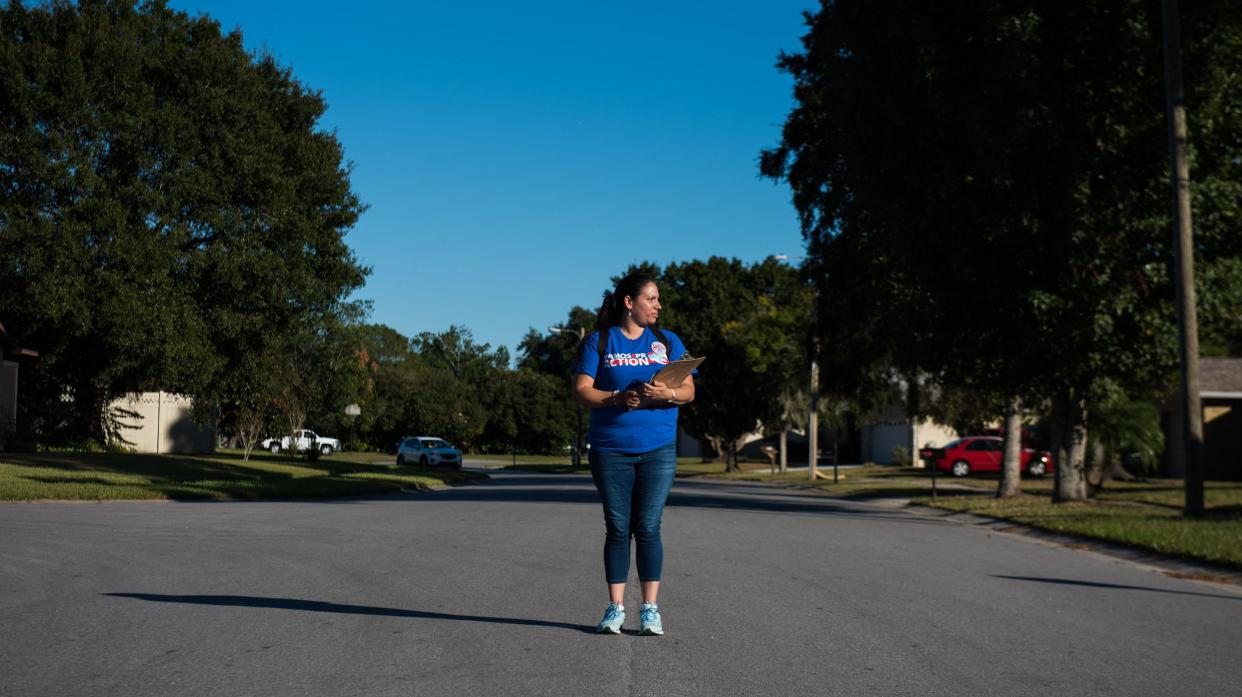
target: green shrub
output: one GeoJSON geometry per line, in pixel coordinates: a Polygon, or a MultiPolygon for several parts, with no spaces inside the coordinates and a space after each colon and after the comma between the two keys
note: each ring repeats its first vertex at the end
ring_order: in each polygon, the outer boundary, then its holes
{"type": "Polygon", "coordinates": [[[908,448],[899,445],[894,447],[892,453],[892,464],[897,466],[908,467],[912,466],[911,454],[908,448]]]}

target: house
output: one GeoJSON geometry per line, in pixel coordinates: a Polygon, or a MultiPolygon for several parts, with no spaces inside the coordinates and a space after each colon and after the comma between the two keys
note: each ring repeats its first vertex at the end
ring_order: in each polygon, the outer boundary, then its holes
{"type": "MultiPolygon", "coordinates": [[[[1204,434],[1202,465],[1205,480],[1242,480],[1242,358],[1205,357],[1200,359],[1199,385],[1204,434]]],[[[1162,410],[1166,446],[1163,461],[1165,473],[1173,477],[1182,477],[1185,473],[1183,438],[1183,420],[1177,406],[1179,400],[1175,397],[1168,400],[1162,410]]]]}
{"type": "MultiPolygon", "coordinates": [[[[916,457],[921,447],[940,447],[957,438],[958,434],[950,427],[928,420],[912,420],[907,415],[904,405],[894,405],[874,420],[857,422],[851,416],[844,424],[828,425],[821,421],[818,445],[819,461],[823,465],[835,459],[841,463],[903,464],[922,468],[923,462],[916,457]],[[898,462],[899,447],[905,450],[905,462],[898,462]]],[[[739,456],[744,460],[766,462],[765,448],[779,448],[779,435],[764,436],[759,429],[744,437],[739,456]]],[[[792,466],[805,466],[808,461],[808,440],[804,429],[792,429],[787,434],[787,463],[792,466]]],[[[678,426],[677,455],[710,457],[715,454],[710,447],[692,437],[678,426]]]]}
{"type": "Polygon", "coordinates": [[[38,353],[30,349],[22,347],[15,337],[9,334],[4,325],[0,322],[0,448],[17,430],[17,406],[19,402],[19,377],[21,364],[38,357],[38,353]]]}
{"type": "Polygon", "coordinates": [[[911,464],[920,468],[923,462],[917,458],[918,449],[925,447],[942,447],[959,436],[952,428],[927,420],[917,420],[909,418],[903,405],[892,406],[878,418],[861,425],[861,450],[859,460],[863,462],[874,462],[878,464],[911,464]],[[896,462],[897,448],[902,448],[910,462],[896,462]]]}

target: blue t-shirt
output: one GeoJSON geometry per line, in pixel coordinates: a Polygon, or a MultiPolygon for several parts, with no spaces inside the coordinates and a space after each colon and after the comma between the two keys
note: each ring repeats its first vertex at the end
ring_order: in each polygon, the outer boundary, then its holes
{"type": "MultiPolygon", "coordinates": [[[[688,351],[673,331],[661,330],[672,345],[666,348],[650,328],[645,328],[639,339],[629,340],[617,326],[608,329],[603,362],[599,357],[598,348],[599,332],[593,332],[585,338],[580,347],[575,373],[591,376],[597,389],[608,391],[623,391],[635,382],[647,382],[671,360],[681,359],[688,351]]],[[[591,409],[589,440],[592,448],[603,451],[634,453],[648,452],[675,442],[678,408],[673,405],[630,409],[620,406],[591,409]]]]}

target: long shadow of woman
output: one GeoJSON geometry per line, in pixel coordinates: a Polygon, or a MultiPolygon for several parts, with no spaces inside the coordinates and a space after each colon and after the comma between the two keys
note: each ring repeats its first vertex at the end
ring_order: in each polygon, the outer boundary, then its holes
{"type": "Polygon", "coordinates": [[[591,626],[545,620],[469,615],[356,605],[295,599],[231,595],[171,595],[132,593],[104,593],[105,596],[136,599],[154,602],[276,609],[347,614],[494,623],[499,624],[551,627],[571,630],[594,634],[595,628],[591,626]]]}

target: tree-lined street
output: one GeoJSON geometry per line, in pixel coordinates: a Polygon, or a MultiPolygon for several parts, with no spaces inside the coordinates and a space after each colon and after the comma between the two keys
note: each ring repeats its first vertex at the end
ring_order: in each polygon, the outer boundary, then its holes
{"type": "Polygon", "coordinates": [[[0,547],[0,697],[454,695],[1242,695],[1242,484],[1242,48],[1237,0],[917,3],[907,0],[695,5],[372,3],[365,7],[182,0],[15,0],[0,8],[0,547]],[[633,450],[667,446],[676,413],[679,479],[665,513],[664,638],[637,636],[639,596],[632,588],[628,634],[602,637],[592,631],[604,608],[601,507],[581,458],[659,422],[633,450]],[[630,407],[663,411],[620,415],[618,391],[587,390],[589,368],[663,364],[679,345],[704,362],[692,390],[630,407]],[[1181,575],[1086,549],[1097,542],[1226,565],[1230,577],[1181,575]],[[579,353],[597,329],[611,330],[627,302],[630,349],[579,353]],[[456,446],[437,472],[417,436],[456,446]],[[1020,533],[1019,524],[1083,537],[1070,545],[1020,533]],[[606,291],[638,271],[641,291],[606,291]],[[779,462],[807,462],[807,472],[775,472],[779,462]],[[832,461],[833,483],[815,478],[823,460],[832,461]],[[955,513],[902,506],[908,498],[955,513]]]}
{"type": "Polygon", "coordinates": [[[678,481],[665,516],[666,575],[662,599],[667,637],[595,636],[591,631],[603,604],[599,546],[604,532],[589,476],[500,473],[485,483],[434,493],[317,502],[40,504],[0,506],[3,640],[0,644],[0,693],[16,695],[475,695],[508,694],[698,695],[791,694],[858,695],[1226,695],[1237,689],[1236,647],[1242,640],[1242,594],[1237,587],[1175,579],[1134,564],[926,515],[762,485],[698,480],[678,481]]]}
{"type": "MultiPolygon", "coordinates": [[[[491,295],[458,307],[450,325],[429,322],[424,300],[453,304],[460,293],[417,293],[460,261],[500,247],[489,238],[546,240],[547,215],[527,197],[477,190],[484,183],[522,184],[530,177],[491,177],[455,158],[456,186],[472,200],[513,199],[531,219],[450,235],[455,227],[413,212],[386,230],[390,245],[356,234],[397,207],[375,208],[352,177],[385,160],[375,151],[346,154],[347,134],[371,128],[335,128],[319,71],[287,62],[227,20],[162,0],[11,3],[0,11],[0,102],[11,132],[0,143],[0,333],[12,359],[1,387],[0,449],[21,452],[136,448],[127,396],[158,390],[190,399],[196,423],[247,454],[262,438],[310,431],[342,435],[347,449],[383,452],[410,434],[435,435],[472,452],[554,455],[580,451],[582,415],[566,397],[577,343],[594,330],[598,288],[634,270],[658,280],[664,305],[659,321],[698,355],[711,357],[679,424],[733,471],[751,434],[785,438],[792,429],[857,461],[903,464],[928,443],[911,439],[862,455],[863,428],[892,418],[931,419],[966,436],[1007,423],[1005,498],[1019,496],[1020,440],[1052,453],[1056,502],[1088,501],[1108,478],[1159,475],[1185,479],[1187,516],[1205,517],[1203,478],[1235,480],[1239,443],[1199,428],[1197,361],[1230,359],[1225,373],[1242,371],[1242,266],[1239,85],[1242,21],[1228,0],[1154,6],[1133,0],[1094,0],[1058,5],[992,0],[981,3],[824,2],[802,13],[798,49],[773,43],[766,71],[789,80],[783,124],[726,164],[681,172],[628,207],[652,216],[630,225],[669,243],[714,227],[706,218],[677,219],[655,201],[691,182],[709,189],[698,210],[717,210],[732,197],[708,171],[759,173],[787,195],[803,248],[792,249],[762,223],[677,250],[649,240],[622,254],[596,228],[616,201],[595,199],[569,226],[591,248],[534,273],[500,255],[469,289],[491,295]],[[562,304],[555,319],[527,302],[500,315],[530,322],[518,345],[480,340],[466,318],[519,298],[544,306],[548,296],[562,304]],[[590,292],[555,290],[560,270],[590,268],[590,292]],[[762,255],[734,252],[739,239],[761,240],[762,255]],[[426,254],[428,242],[453,239],[453,253],[426,254]],[[366,293],[397,289],[381,312],[366,293]],[[1176,391],[1190,414],[1166,418],[1176,391]]],[[[545,156],[574,139],[561,128],[554,138],[510,165],[590,181],[653,181],[663,155],[693,149],[697,138],[669,135],[666,147],[633,156],[634,170],[619,176],[615,158],[597,157],[582,175],[545,156]]],[[[660,61],[659,73],[614,94],[641,93],[657,81],[697,106],[737,96],[741,84],[713,52],[701,73],[727,77],[710,99],[668,76],[689,58],[660,61]]],[[[410,187],[402,201],[432,202],[431,177],[416,174],[436,150],[423,141],[386,180],[410,187]]],[[[378,96],[400,93],[437,104],[418,79],[367,93],[338,92],[337,109],[382,113],[378,96]]],[[[448,140],[489,162],[505,153],[482,145],[476,133],[448,140]]],[[[434,129],[403,127],[390,134],[385,153],[434,129]]],[[[545,262],[573,247],[554,241],[530,247],[545,262]]],[[[763,11],[749,7],[729,19],[750,30],[763,11]]],[[[460,94],[495,97],[495,84],[462,85],[460,94]]],[[[628,114],[622,99],[602,101],[601,114],[628,114]]],[[[288,17],[320,30],[314,9],[288,17]]],[[[1239,395],[1227,379],[1203,392],[1239,395]]]]}

